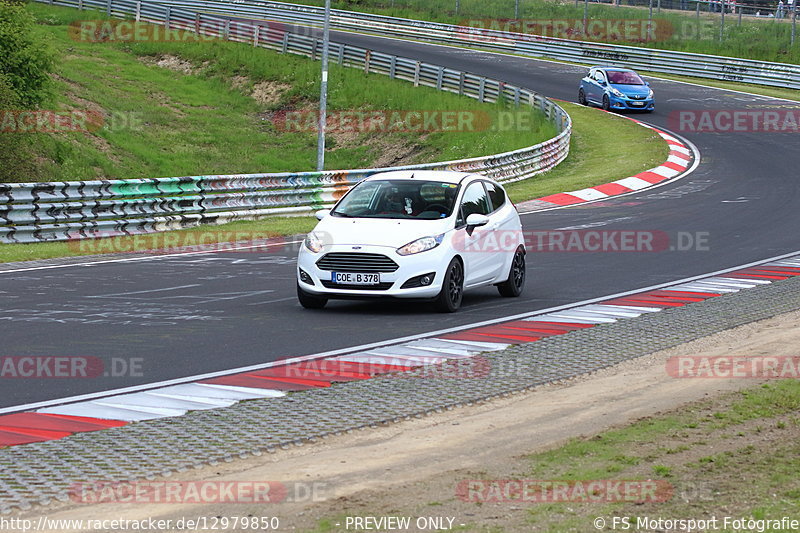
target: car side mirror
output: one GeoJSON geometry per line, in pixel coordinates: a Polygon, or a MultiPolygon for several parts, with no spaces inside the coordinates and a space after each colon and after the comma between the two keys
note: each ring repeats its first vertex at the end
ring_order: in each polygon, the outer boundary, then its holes
{"type": "Polygon", "coordinates": [[[645,80],[645,85],[648,86],[650,85],[648,81],[647,83],[645,80]]]}
{"type": "Polygon", "coordinates": [[[602,86],[606,86],[608,84],[603,80],[599,80],[599,84],[602,86]]]}
{"type": "Polygon", "coordinates": [[[466,223],[468,228],[473,228],[487,225],[489,222],[489,218],[485,215],[475,213],[467,216],[466,223]]]}
{"type": "Polygon", "coordinates": [[[316,219],[321,221],[323,218],[330,214],[331,210],[329,209],[323,209],[316,212],[315,215],[316,219]]]}

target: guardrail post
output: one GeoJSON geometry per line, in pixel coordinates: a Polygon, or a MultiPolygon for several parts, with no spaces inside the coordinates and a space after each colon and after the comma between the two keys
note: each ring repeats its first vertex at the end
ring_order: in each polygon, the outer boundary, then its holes
{"type": "Polygon", "coordinates": [[[396,63],[397,57],[393,55],[392,54],[390,64],[389,75],[390,79],[394,79],[395,78],[396,68],[396,63]]]}
{"type": "Polygon", "coordinates": [[[486,80],[485,77],[481,77],[479,81],[478,100],[479,102],[483,103],[485,98],[485,84],[486,80]]]}
{"type": "Polygon", "coordinates": [[[164,25],[166,30],[170,30],[171,8],[170,6],[166,6],[165,18],[164,25]]]}
{"type": "Polygon", "coordinates": [[[460,73],[459,80],[459,85],[458,94],[460,95],[464,95],[465,77],[465,72],[461,71],[460,73]]]}
{"type": "Polygon", "coordinates": [[[285,32],[283,37],[282,44],[282,53],[286,53],[288,52],[289,40],[289,36],[290,36],[289,32],[285,32]]]}
{"type": "Polygon", "coordinates": [[[520,103],[520,88],[515,86],[514,91],[514,105],[518,107],[520,103]]]}
{"type": "Polygon", "coordinates": [[[78,0],[78,8],[79,10],[83,10],[84,9],[83,4],[83,0],[78,0]]]}
{"type": "Polygon", "coordinates": [[[230,30],[230,21],[229,19],[225,21],[224,30],[224,40],[229,40],[230,30]]]}
{"type": "Polygon", "coordinates": [[[254,28],[254,32],[253,45],[254,47],[258,47],[259,43],[260,30],[261,26],[257,24],[254,28]]]}
{"type": "Polygon", "coordinates": [[[444,67],[440,66],[438,70],[437,75],[436,89],[438,90],[442,90],[443,81],[444,67]]]}
{"type": "Polygon", "coordinates": [[[106,11],[107,16],[111,17],[112,5],[112,0],[107,0],[106,11]]]}
{"type": "Polygon", "coordinates": [[[366,49],[365,54],[365,59],[364,71],[367,76],[370,72],[370,69],[371,51],[366,49]]]}
{"type": "Polygon", "coordinates": [[[417,61],[415,64],[414,73],[414,79],[413,83],[415,87],[419,87],[420,80],[421,62],[417,61]]]}
{"type": "Polygon", "coordinates": [[[346,47],[344,44],[339,44],[338,55],[338,63],[340,66],[344,66],[344,59],[346,47]]]}
{"type": "Polygon", "coordinates": [[[137,1],[136,3],[135,14],[135,20],[136,22],[140,22],[141,16],[141,1],[137,1]]]}
{"type": "Polygon", "coordinates": [[[200,27],[201,26],[200,19],[200,13],[195,13],[195,20],[194,24],[195,32],[198,36],[201,34],[200,27]]]}
{"type": "Polygon", "coordinates": [[[312,44],[311,51],[311,59],[315,61],[316,59],[316,55],[317,47],[319,44],[319,40],[315,39],[312,44]]]}

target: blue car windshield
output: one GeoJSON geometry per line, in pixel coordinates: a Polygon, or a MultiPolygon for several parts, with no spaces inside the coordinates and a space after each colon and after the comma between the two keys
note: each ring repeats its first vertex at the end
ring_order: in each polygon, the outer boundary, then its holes
{"type": "Polygon", "coordinates": [[[409,180],[383,180],[365,181],[355,186],[337,205],[331,214],[340,217],[432,220],[448,217],[453,211],[459,187],[455,184],[435,181],[409,180]]]}
{"type": "Polygon", "coordinates": [[[646,83],[635,72],[627,71],[614,71],[612,70],[607,72],[610,84],[629,85],[643,85],[646,83]]]}

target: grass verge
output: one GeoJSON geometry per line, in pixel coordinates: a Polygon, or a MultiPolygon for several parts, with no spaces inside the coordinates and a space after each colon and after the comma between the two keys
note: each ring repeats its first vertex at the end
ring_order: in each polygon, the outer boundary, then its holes
{"type": "Polygon", "coordinates": [[[519,202],[555,193],[581,189],[627,177],[657,166],[666,160],[669,150],[662,138],[650,130],[622,117],[596,109],[569,103],[560,103],[573,119],[573,129],[570,156],[553,170],[535,178],[510,184],[506,188],[513,202],[519,202]],[[634,150],[626,149],[633,146],[634,150]]]}
{"type": "MultiPolygon", "coordinates": [[[[88,42],[70,37],[67,30],[71,21],[105,19],[105,14],[34,4],[28,6],[39,21],[38,31],[46,35],[58,58],[50,107],[57,110],[93,111],[103,116],[103,127],[92,132],[32,133],[39,170],[35,176],[14,176],[13,181],[111,179],[310,170],[316,167],[316,132],[302,124],[295,128],[283,126],[276,112],[288,111],[315,112],[319,95],[319,62],[231,42],[88,42]]],[[[374,74],[332,65],[329,87],[329,112],[456,111],[481,117],[471,128],[444,124],[439,131],[404,131],[401,125],[385,131],[343,127],[329,133],[325,168],[361,168],[473,157],[513,150],[534,144],[555,136],[555,128],[540,112],[524,107],[512,112],[526,114],[524,132],[512,127],[495,127],[512,108],[502,103],[489,104],[374,74]]]]}
{"type": "MultiPolygon", "coordinates": [[[[610,503],[600,508],[595,504],[551,503],[531,506],[525,522],[540,531],[562,532],[586,528],[596,516],[603,516],[610,525],[612,517],[628,517],[634,525],[638,517],[657,516],[666,519],[678,519],[732,516],[736,517],[775,518],[798,515],[800,487],[800,441],[796,438],[800,432],[800,384],[795,380],[786,380],[690,405],[664,415],[644,419],[624,428],[609,431],[593,437],[576,439],[555,450],[529,456],[530,470],[519,474],[530,479],[590,480],[595,479],[660,479],[674,487],[673,495],[667,502],[627,503],[610,503]]],[[[735,528],[719,528],[729,532],[735,528]]]]}
{"type": "MultiPolygon", "coordinates": [[[[573,130],[570,156],[554,170],[531,179],[507,186],[508,192],[513,201],[518,202],[554,193],[568,191],[605,183],[637,173],[657,165],[665,160],[668,148],[660,137],[649,130],[616,115],[574,104],[562,103],[573,119],[573,130]],[[629,146],[637,146],[637,150],[628,150],[629,146]]],[[[205,226],[159,234],[137,238],[112,238],[87,241],[20,244],[5,244],[0,247],[0,262],[10,262],[64,257],[150,250],[164,247],[174,248],[180,245],[195,245],[201,240],[204,245],[235,240],[251,242],[263,239],[309,232],[317,221],[312,217],[272,217],[256,221],[240,221],[217,226],[205,226]]]]}

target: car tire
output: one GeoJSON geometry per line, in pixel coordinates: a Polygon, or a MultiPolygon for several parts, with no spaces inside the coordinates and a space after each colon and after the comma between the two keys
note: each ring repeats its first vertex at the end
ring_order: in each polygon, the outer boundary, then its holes
{"type": "Polygon", "coordinates": [[[303,291],[299,284],[297,286],[297,296],[301,306],[307,309],[322,309],[327,303],[329,299],[322,297],[318,297],[303,291]]]}
{"type": "Polygon", "coordinates": [[[508,297],[517,297],[521,295],[524,289],[526,277],[525,250],[521,247],[516,251],[512,262],[507,280],[497,285],[498,290],[501,296],[508,297]]]}
{"type": "Polygon", "coordinates": [[[602,109],[606,111],[610,111],[610,101],[608,95],[604,95],[603,98],[602,105],[602,109]]]}
{"type": "Polygon", "coordinates": [[[588,102],[585,95],[583,88],[580,88],[578,94],[578,103],[581,105],[588,106],[588,102]]]}
{"type": "Polygon", "coordinates": [[[442,288],[434,303],[435,307],[438,311],[451,313],[457,311],[461,304],[463,297],[464,273],[464,266],[458,258],[453,258],[449,264],[445,272],[443,280],[442,288]]]}

